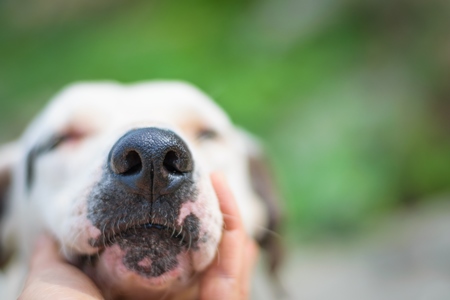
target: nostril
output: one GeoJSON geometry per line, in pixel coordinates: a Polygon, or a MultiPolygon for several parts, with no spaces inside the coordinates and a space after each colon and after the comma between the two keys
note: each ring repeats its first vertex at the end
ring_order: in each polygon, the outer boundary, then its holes
{"type": "Polygon", "coordinates": [[[176,152],[172,151],[168,151],[164,159],[163,164],[164,167],[169,173],[177,175],[181,175],[183,173],[180,167],[180,160],[176,152]]]}
{"type": "Polygon", "coordinates": [[[125,158],[126,164],[128,168],[124,173],[123,171],[122,175],[131,175],[140,173],[142,169],[142,161],[140,155],[135,151],[129,151],[126,156],[125,158]]]}
{"type": "Polygon", "coordinates": [[[112,165],[115,173],[118,174],[126,176],[137,174],[141,172],[142,168],[142,160],[140,156],[136,151],[132,150],[127,152],[127,153],[123,158],[119,160],[113,161],[112,165]]]}

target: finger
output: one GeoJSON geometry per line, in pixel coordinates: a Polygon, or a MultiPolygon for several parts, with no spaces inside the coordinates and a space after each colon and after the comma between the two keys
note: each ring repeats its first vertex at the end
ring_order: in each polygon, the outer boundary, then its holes
{"type": "Polygon", "coordinates": [[[247,243],[245,250],[245,254],[241,271],[241,299],[247,299],[249,298],[252,274],[252,271],[258,259],[259,253],[259,249],[256,243],[252,240],[248,238],[247,243]]]}
{"type": "MultiPolygon", "coordinates": [[[[242,243],[245,247],[235,249],[236,260],[232,260],[227,263],[222,259],[219,260],[217,264],[213,264],[210,268],[204,275],[201,281],[200,291],[201,295],[200,300],[211,300],[240,299],[245,300],[249,298],[251,279],[251,271],[257,259],[259,250],[255,242],[249,239],[246,243],[242,243]]],[[[223,244],[230,244],[230,240],[222,240],[223,244]]]]}
{"type": "Polygon", "coordinates": [[[40,269],[41,267],[45,267],[49,265],[49,263],[62,262],[59,251],[59,248],[57,244],[53,239],[46,235],[42,235],[37,239],[30,263],[30,267],[33,271],[33,269],[40,269]]]}
{"type": "Polygon", "coordinates": [[[212,174],[211,179],[220,203],[220,207],[224,216],[225,229],[223,231],[222,238],[218,248],[218,256],[215,261],[205,273],[201,281],[201,295],[200,299],[205,300],[238,299],[241,291],[240,286],[241,270],[245,253],[245,242],[246,236],[235,200],[225,181],[221,175],[217,174],[212,174]]]}
{"type": "Polygon", "coordinates": [[[219,201],[220,208],[224,216],[225,230],[232,231],[230,230],[242,229],[243,225],[238,206],[233,195],[226,182],[222,174],[217,173],[213,173],[211,176],[212,183],[219,201]]]}
{"type": "Polygon", "coordinates": [[[240,273],[243,258],[242,255],[245,250],[246,235],[243,226],[236,201],[225,180],[224,177],[216,173],[217,174],[212,174],[212,182],[217,194],[224,219],[225,227],[223,231],[222,238],[218,250],[220,257],[217,266],[217,271],[220,272],[219,276],[231,278],[238,278],[240,273]]]}

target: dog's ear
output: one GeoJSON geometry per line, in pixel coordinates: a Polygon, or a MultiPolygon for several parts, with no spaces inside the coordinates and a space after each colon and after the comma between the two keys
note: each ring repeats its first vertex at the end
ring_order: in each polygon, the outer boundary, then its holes
{"type": "Polygon", "coordinates": [[[279,234],[282,218],[281,199],[270,164],[269,160],[265,154],[261,145],[257,139],[244,131],[240,130],[241,138],[244,142],[248,158],[248,162],[249,174],[251,178],[252,187],[255,193],[266,206],[268,214],[268,220],[266,230],[263,235],[259,237],[258,242],[263,249],[267,252],[268,256],[270,273],[275,276],[284,256],[281,238],[279,234]]]}
{"type": "Polygon", "coordinates": [[[282,245],[279,233],[282,218],[280,206],[280,199],[268,161],[265,156],[249,156],[249,168],[251,176],[252,187],[256,193],[266,205],[268,213],[268,221],[267,230],[264,234],[258,241],[261,247],[266,250],[269,256],[269,267],[271,273],[276,273],[283,259],[283,252],[282,245]]]}
{"type": "Polygon", "coordinates": [[[15,165],[19,158],[18,145],[17,143],[10,143],[0,147],[0,269],[7,263],[10,252],[11,249],[7,249],[6,245],[1,245],[4,241],[4,236],[5,216],[8,204],[9,198],[10,189],[12,178],[12,173],[13,165],[15,165]]]}

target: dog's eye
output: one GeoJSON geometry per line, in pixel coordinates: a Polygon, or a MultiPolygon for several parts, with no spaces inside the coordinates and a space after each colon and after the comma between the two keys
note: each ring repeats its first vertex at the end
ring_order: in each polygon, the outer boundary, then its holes
{"type": "Polygon", "coordinates": [[[57,148],[63,144],[71,142],[75,142],[81,139],[83,135],[81,133],[75,132],[67,132],[59,135],[55,135],[50,141],[47,147],[49,151],[53,150],[57,148]]]}
{"type": "Polygon", "coordinates": [[[203,140],[212,140],[217,138],[218,137],[218,133],[215,130],[211,129],[201,129],[197,134],[197,138],[202,141],[203,140]]]}
{"type": "Polygon", "coordinates": [[[50,140],[50,143],[48,145],[48,149],[49,151],[53,150],[63,143],[68,138],[64,135],[60,136],[56,136],[50,140]]]}

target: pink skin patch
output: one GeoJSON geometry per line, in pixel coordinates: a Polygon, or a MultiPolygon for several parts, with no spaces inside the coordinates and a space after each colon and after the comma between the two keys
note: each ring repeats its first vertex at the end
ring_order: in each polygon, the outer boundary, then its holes
{"type": "Polygon", "coordinates": [[[151,259],[146,257],[147,258],[145,258],[138,263],[139,266],[146,268],[150,268],[152,264],[152,260],[151,259]]]}
{"type": "MultiPolygon", "coordinates": [[[[128,269],[123,263],[123,259],[126,253],[126,252],[119,247],[119,245],[113,245],[113,246],[106,248],[100,256],[98,265],[95,272],[94,277],[98,280],[100,285],[113,286],[120,289],[122,286],[125,290],[129,290],[132,287],[138,290],[158,290],[166,288],[169,286],[172,288],[175,281],[187,282],[192,271],[192,269],[188,253],[181,253],[177,256],[178,266],[174,269],[158,277],[146,278],[128,269]]],[[[151,266],[152,261],[148,258],[143,258],[138,264],[142,266],[151,266]]]]}
{"type": "Polygon", "coordinates": [[[98,228],[94,227],[91,223],[90,226],[88,228],[88,232],[89,238],[93,239],[97,239],[101,234],[101,232],[98,228]]]}
{"type": "MultiPolygon", "coordinates": [[[[181,226],[188,215],[195,211],[196,206],[199,206],[194,202],[189,201],[185,203],[184,203],[181,208],[180,210],[180,214],[177,221],[179,226],[181,226]]],[[[196,213],[196,215],[201,221],[202,217],[201,216],[196,213]]]]}

